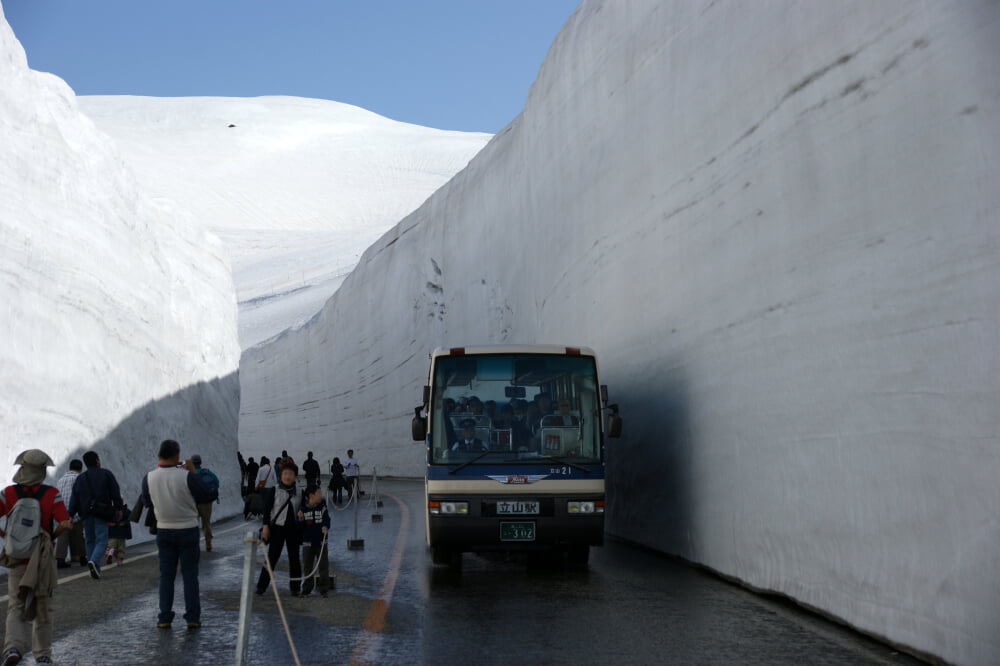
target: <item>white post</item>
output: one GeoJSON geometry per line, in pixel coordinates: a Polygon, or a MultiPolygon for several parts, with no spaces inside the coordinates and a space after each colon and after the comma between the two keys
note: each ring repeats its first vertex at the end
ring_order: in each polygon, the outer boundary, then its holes
{"type": "Polygon", "coordinates": [[[245,552],[243,576],[241,588],[240,609],[238,625],[236,656],[235,662],[237,666],[244,666],[247,662],[247,657],[253,595],[252,591],[255,556],[255,551],[257,540],[255,532],[251,530],[245,534],[245,552]]]}

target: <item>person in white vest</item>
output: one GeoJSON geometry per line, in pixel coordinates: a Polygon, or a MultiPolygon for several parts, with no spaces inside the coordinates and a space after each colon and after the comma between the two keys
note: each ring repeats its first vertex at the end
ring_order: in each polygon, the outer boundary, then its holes
{"type": "Polygon", "coordinates": [[[167,439],[162,442],[158,454],[159,463],[157,468],[147,473],[142,482],[142,497],[145,505],[155,511],[157,522],[156,538],[160,565],[158,628],[169,629],[174,616],[173,608],[174,586],[178,564],[181,569],[184,590],[185,608],[184,618],[189,630],[201,627],[201,614],[198,575],[200,553],[197,503],[211,502],[218,498],[218,490],[210,487],[196,471],[191,459],[180,463],[180,447],[177,441],[167,439]]]}

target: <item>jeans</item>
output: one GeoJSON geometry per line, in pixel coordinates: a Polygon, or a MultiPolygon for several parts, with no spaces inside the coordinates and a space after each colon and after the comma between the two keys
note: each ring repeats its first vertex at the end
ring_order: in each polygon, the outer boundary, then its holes
{"type": "Polygon", "coordinates": [[[84,527],[87,559],[95,564],[96,570],[100,571],[102,561],[106,551],[108,539],[108,522],[91,516],[84,518],[84,527]]]}
{"type": "Polygon", "coordinates": [[[171,622],[174,617],[173,606],[175,582],[178,563],[180,564],[183,582],[185,606],[184,619],[188,622],[200,622],[200,606],[198,572],[200,554],[198,526],[184,529],[158,529],[156,537],[160,566],[158,622],[171,622]]]}

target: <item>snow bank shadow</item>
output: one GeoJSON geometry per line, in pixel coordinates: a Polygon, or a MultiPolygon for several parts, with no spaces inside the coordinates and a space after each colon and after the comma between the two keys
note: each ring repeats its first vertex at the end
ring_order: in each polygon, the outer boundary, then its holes
{"type": "MultiPolygon", "coordinates": [[[[99,454],[102,466],[114,473],[119,483],[124,501],[132,506],[139,495],[142,477],[156,465],[159,446],[164,439],[175,439],[180,443],[182,458],[200,453],[204,464],[219,476],[221,505],[216,505],[213,519],[235,514],[243,508],[240,490],[240,471],[237,460],[240,389],[238,371],[226,376],[199,382],[165,397],[149,402],[125,418],[106,435],[89,446],[68,451],[57,467],[49,470],[49,482],[54,483],[67,471],[70,460],[81,457],[87,450],[94,450],[99,454]]],[[[146,529],[139,529],[136,536],[145,535],[146,529]]]]}
{"type": "Polygon", "coordinates": [[[687,382],[681,371],[675,370],[668,376],[645,382],[639,378],[629,385],[615,385],[615,401],[619,404],[624,423],[622,438],[618,440],[609,439],[606,447],[608,512],[606,529],[612,535],[669,553],[687,556],[692,535],[692,502],[690,409],[687,382]]]}

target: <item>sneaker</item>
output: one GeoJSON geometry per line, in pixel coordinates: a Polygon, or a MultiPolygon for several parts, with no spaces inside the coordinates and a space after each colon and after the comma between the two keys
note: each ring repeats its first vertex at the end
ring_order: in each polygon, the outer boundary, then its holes
{"type": "Polygon", "coordinates": [[[10,648],[4,655],[4,659],[1,666],[13,666],[18,663],[19,663],[22,657],[21,653],[15,648],[10,648]]]}
{"type": "Polygon", "coordinates": [[[83,567],[87,567],[88,565],[88,561],[86,557],[87,556],[80,556],[78,560],[81,566],[83,567]]]}
{"type": "Polygon", "coordinates": [[[93,561],[88,561],[87,565],[88,565],[90,572],[91,577],[96,580],[100,580],[100,573],[96,565],[93,561]]]}
{"type": "Polygon", "coordinates": [[[107,555],[106,559],[106,563],[107,565],[111,565],[113,561],[113,556],[111,555],[107,555]]]}
{"type": "Polygon", "coordinates": [[[191,621],[187,622],[187,628],[190,630],[197,629],[201,627],[201,622],[199,621],[191,621]]]}
{"type": "Polygon", "coordinates": [[[256,588],[255,590],[255,594],[259,596],[263,595],[266,591],[266,589],[256,588]]]}
{"type": "Polygon", "coordinates": [[[212,548],[212,546],[210,542],[206,542],[206,550],[207,552],[211,552],[212,548]]]}
{"type": "Polygon", "coordinates": [[[171,627],[171,622],[157,622],[156,627],[162,629],[170,629],[171,627]]]}
{"type": "Polygon", "coordinates": [[[328,597],[328,593],[326,592],[321,592],[320,595],[322,598],[326,598],[328,597]]]}
{"type": "Polygon", "coordinates": [[[46,656],[37,657],[35,661],[36,665],[47,665],[52,666],[53,662],[51,658],[46,656]]]}
{"type": "Polygon", "coordinates": [[[72,565],[70,563],[64,560],[57,560],[57,568],[59,569],[63,569],[68,568],[72,565]]]}

